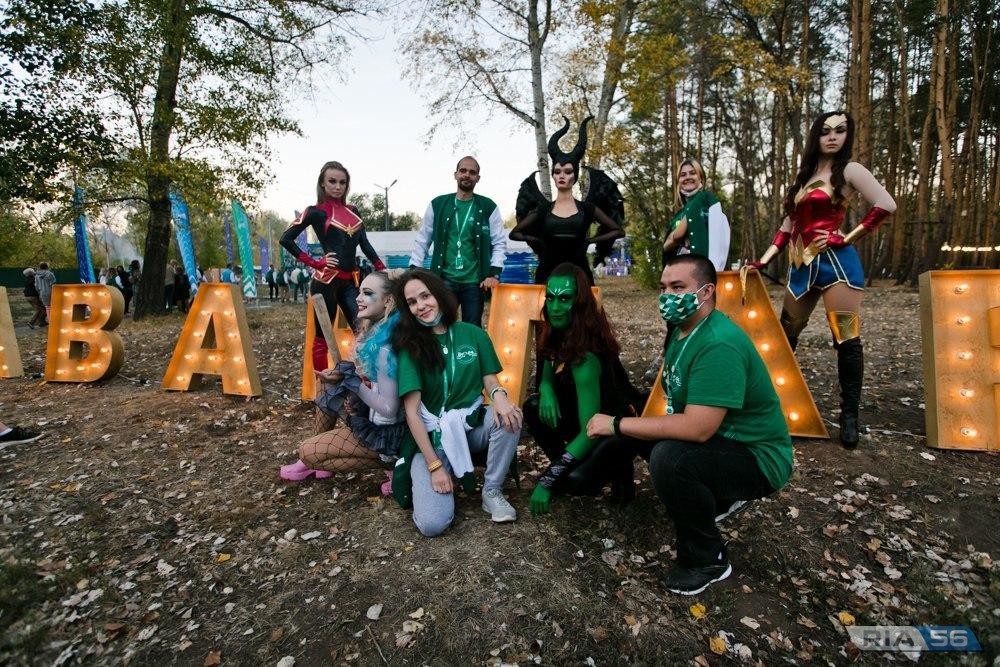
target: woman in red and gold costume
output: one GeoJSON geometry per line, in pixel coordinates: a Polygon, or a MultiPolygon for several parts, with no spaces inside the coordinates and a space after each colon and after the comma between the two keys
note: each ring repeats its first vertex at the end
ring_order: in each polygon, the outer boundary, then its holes
{"type": "Polygon", "coordinates": [[[858,416],[863,376],[863,350],[860,337],[860,306],[864,277],[858,253],[852,244],[874,231],[897,208],[893,198],[865,167],[851,160],[854,120],[842,110],[822,114],[814,122],[809,132],[798,173],[784,200],[785,220],[760,261],[749,264],[758,269],[766,265],[784,248],[788,247],[789,265],[786,294],[780,322],[793,349],[820,297],[823,301],[838,357],[838,376],[841,388],[840,440],[844,447],[853,449],[859,442],[858,416]],[[850,199],[858,193],[873,206],[856,227],[845,235],[841,230],[850,199]]]}
{"type": "MultiPolygon", "coordinates": [[[[340,162],[329,161],[321,169],[316,187],[317,204],[306,209],[298,220],[283,233],[280,240],[282,247],[299,261],[315,269],[310,286],[310,294],[322,296],[332,319],[339,304],[352,329],[357,330],[358,290],[354,275],[356,250],[360,248],[372,263],[376,271],[384,271],[385,266],[367,238],[363,222],[354,207],[345,203],[350,185],[350,174],[340,162]],[[325,254],[324,259],[315,259],[296,245],[296,238],[311,225],[325,254]]],[[[314,370],[321,371],[327,368],[328,345],[317,320],[312,354],[314,370]]]]}

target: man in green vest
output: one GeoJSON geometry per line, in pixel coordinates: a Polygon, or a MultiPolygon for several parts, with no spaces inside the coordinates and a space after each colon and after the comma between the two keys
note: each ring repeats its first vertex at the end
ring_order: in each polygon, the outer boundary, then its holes
{"type": "Polygon", "coordinates": [[[490,290],[498,284],[505,258],[506,246],[506,235],[497,205],[488,198],[474,193],[474,189],[480,178],[480,166],[474,157],[466,156],[458,162],[454,176],[457,184],[457,192],[439,196],[433,199],[426,210],[409,263],[411,267],[423,267],[428,250],[432,246],[429,269],[443,279],[459,303],[462,321],[481,327],[485,290],[490,290]]]}
{"type": "Polygon", "coordinates": [[[713,583],[726,578],[733,572],[716,523],[743,507],[747,501],[775,493],[786,484],[793,470],[793,449],[785,419],[769,373],[751,338],[716,307],[716,271],[709,258],[688,253],[670,258],[661,276],[659,310],[664,320],[673,327],[665,349],[661,383],[667,399],[666,415],[645,417],[615,417],[596,413],[587,424],[587,435],[592,438],[615,434],[648,458],[652,484],[676,525],[677,564],[664,578],[665,589],[685,595],[696,595],[713,583]]]}

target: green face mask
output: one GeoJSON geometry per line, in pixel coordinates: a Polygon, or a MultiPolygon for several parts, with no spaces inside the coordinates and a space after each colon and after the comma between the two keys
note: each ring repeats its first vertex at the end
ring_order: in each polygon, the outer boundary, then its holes
{"type": "Polygon", "coordinates": [[[574,278],[567,276],[556,276],[549,279],[546,284],[545,307],[548,320],[553,328],[559,330],[567,328],[572,320],[572,307],[577,295],[576,282],[574,278]]]}
{"type": "Polygon", "coordinates": [[[708,285],[704,285],[694,292],[682,293],[663,293],[659,295],[659,308],[661,316],[668,324],[679,324],[692,316],[705,302],[699,302],[698,294],[708,285]]]}

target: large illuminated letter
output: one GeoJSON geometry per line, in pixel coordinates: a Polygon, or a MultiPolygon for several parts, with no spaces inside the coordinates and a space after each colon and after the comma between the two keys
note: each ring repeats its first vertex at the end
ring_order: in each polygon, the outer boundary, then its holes
{"type": "Polygon", "coordinates": [[[1000,451],[1000,270],[979,270],[974,271],[928,271],[919,277],[927,442],[931,447],[1000,451]]]}
{"type": "MultiPolygon", "coordinates": [[[[498,377],[501,384],[507,389],[509,397],[517,405],[522,405],[526,396],[531,375],[531,363],[535,323],[541,319],[545,296],[545,285],[505,284],[501,283],[493,289],[487,331],[499,357],[503,370],[498,377]]],[[[599,288],[594,287],[593,292],[599,304],[601,299],[599,288]]]]}
{"type": "Polygon", "coordinates": [[[6,287],[0,287],[0,378],[10,378],[22,376],[23,370],[10,309],[6,287]]]}
{"type": "Polygon", "coordinates": [[[221,376],[223,393],[244,396],[261,396],[261,386],[241,293],[238,286],[232,284],[208,283],[199,288],[189,311],[162,383],[163,389],[185,391],[199,387],[202,375],[221,376]]]}
{"type": "MultiPolygon", "coordinates": [[[[758,272],[752,271],[748,273],[745,288],[741,283],[739,272],[722,272],[718,274],[716,307],[742,328],[754,342],[768,369],[791,435],[799,437],[830,438],[771,303],[765,286],[758,272]]],[[[644,410],[643,416],[664,415],[666,408],[666,400],[659,379],[662,374],[662,365],[644,410]]]]}
{"type": "MultiPolygon", "coordinates": [[[[317,388],[311,351],[316,333],[315,328],[316,317],[322,317],[324,322],[330,322],[330,317],[322,299],[316,299],[310,294],[307,298],[307,318],[306,323],[302,373],[301,400],[306,401],[312,401],[316,398],[317,388]]],[[[340,308],[338,307],[335,321],[330,329],[325,337],[328,341],[331,336],[337,341],[337,345],[328,345],[328,362],[331,367],[348,354],[354,342],[354,334],[340,308]]]]}
{"type": "Polygon", "coordinates": [[[117,374],[124,360],[123,344],[120,337],[114,330],[121,322],[124,310],[124,300],[120,291],[104,285],[84,284],[80,285],[53,285],[51,296],[46,358],[44,378],[51,382],[92,382],[110,378],[117,374]]]}

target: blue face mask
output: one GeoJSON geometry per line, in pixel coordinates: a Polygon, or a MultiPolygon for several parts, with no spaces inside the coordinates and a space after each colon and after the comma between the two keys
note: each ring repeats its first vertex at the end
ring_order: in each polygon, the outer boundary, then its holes
{"type": "Polygon", "coordinates": [[[442,322],[443,314],[439,311],[435,319],[430,322],[426,322],[417,318],[416,318],[419,323],[424,326],[428,328],[432,328],[436,326],[442,322]]]}
{"type": "Polygon", "coordinates": [[[698,294],[708,285],[704,285],[694,292],[682,293],[663,293],[659,295],[659,308],[661,316],[668,324],[679,324],[691,317],[705,302],[699,302],[698,294]]]}

